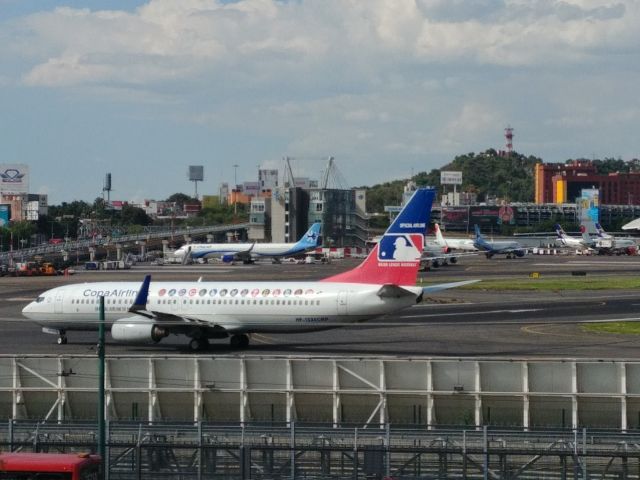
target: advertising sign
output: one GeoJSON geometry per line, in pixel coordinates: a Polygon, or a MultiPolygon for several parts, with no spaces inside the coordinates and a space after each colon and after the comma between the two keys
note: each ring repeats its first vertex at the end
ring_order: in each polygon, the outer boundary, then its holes
{"type": "Polygon", "coordinates": [[[440,171],[441,179],[440,183],[443,185],[462,185],[462,172],[450,171],[440,171]]]}
{"type": "Polygon", "coordinates": [[[582,189],[582,195],[576,199],[578,213],[578,217],[580,221],[580,225],[584,225],[586,228],[588,233],[596,233],[595,223],[599,222],[599,189],[582,189]]]}
{"type": "Polygon", "coordinates": [[[29,189],[29,166],[22,164],[0,164],[0,194],[24,193],[28,193],[29,189]]]}
{"type": "Polygon", "coordinates": [[[470,207],[470,224],[487,225],[492,225],[496,226],[501,225],[514,225],[516,220],[516,208],[506,205],[500,206],[478,206],[470,207]]]}
{"type": "Polygon", "coordinates": [[[192,181],[203,181],[204,177],[203,168],[203,166],[189,166],[189,180],[192,181]]]}
{"type": "Polygon", "coordinates": [[[0,204],[0,227],[4,227],[8,226],[10,218],[10,205],[6,204],[0,204]]]}

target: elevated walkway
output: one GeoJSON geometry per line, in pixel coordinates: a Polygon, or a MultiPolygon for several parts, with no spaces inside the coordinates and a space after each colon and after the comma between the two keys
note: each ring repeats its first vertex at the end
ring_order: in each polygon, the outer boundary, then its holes
{"type": "Polygon", "coordinates": [[[29,248],[14,250],[11,252],[0,252],[0,263],[7,263],[11,255],[15,261],[23,258],[28,259],[38,255],[58,255],[65,251],[67,252],[86,251],[90,248],[104,247],[109,245],[142,242],[149,242],[155,240],[164,240],[176,237],[178,238],[188,236],[193,237],[202,236],[209,234],[246,229],[250,226],[249,222],[248,223],[235,224],[181,228],[169,228],[162,230],[155,230],[148,232],[137,234],[97,238],[75,240],[53,245],[47,244],[29,248]]]}

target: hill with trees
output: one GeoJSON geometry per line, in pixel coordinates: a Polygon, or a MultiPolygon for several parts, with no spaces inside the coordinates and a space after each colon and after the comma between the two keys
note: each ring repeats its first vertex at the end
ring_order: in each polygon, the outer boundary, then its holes
{"type": "MultiPolygon", "coordinates": [[[[489,149],[483,152],[456,156],[453,161],[438,169],[433,169],[428,172],[420,172],[411,178],[419,186],[429,186],[436,187],[439,193],[443,192],[440,180],[440,171],[461,171],[463,183],[457,190],[477,193],[478,202],[486,201],[489,196],[514,202],[534,202],[534,166],[543,161],[540,157],[526,156],[513,151],[509,156],[499,154],[495,149],[489,149]]],[[[382,213],[385,205],[400,205],[403,189],[408,179],[401,179],[372,186],[367,191],[367,211],[382,213]]],[[[590,160],[596,167],[598,173],[605,174],[616,172],[626,173],[640,171],[640,160],[636,159],[629,161],[612,158],[590,160]]],[[[575,161],[571,158],[566,163],[575,161]]]]}

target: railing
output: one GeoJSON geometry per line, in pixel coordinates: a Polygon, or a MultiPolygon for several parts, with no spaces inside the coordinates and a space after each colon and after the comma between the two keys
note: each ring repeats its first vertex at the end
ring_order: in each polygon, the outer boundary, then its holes
{"type": "MultiPolygon", "coordinates": [[[[404,479],[447,478],[537,479],[542,478],[607,478],[638,479],[640,464],[640,431],[626,432],[614,430],[511,430],[486,428],[445,428],[441,427],[397,428],[387,424],[365,429],[314,425],[284,424],[280,426],[255,424],[161,423],[110,422],[108,426],[106,467],[109,479],[175,478],[190,479],[213,478],[238,479],[309,479],[400,478],[404,479]]],[[[44,452],[95,451],[97,430],[95,423],[40,423],[10,420],[0,425],[0,449],[7,451],[37,451],[44,452]]]]}
{"type": "Polygon", "coordinates": [[[196,236],[233,230],[239,230],[248,228],[250,224],[248,223],[237,224],[170,229],[136,234],[123,235],[115,237],[106,237],[75,240],[53,245],[46,244],[33,247],[14,250],[11,252],[0,252],[0,262],[6,262],[11,256],[14,260],[22,257],[26,258],[30,258],[37,255],[43,255],[60,254],[64,251],[75,251],[108,246],[108,245],[128,243],[139,241],[146,241],[164,239],[172,237],[196,236]]]}

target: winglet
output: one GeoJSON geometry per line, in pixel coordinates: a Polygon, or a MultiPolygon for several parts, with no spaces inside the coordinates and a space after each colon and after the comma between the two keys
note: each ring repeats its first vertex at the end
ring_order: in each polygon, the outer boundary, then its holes
{"type": "Polygon", "coordinates": [[[134,313],[142,310],[146,310],[147,300],[149,291],[149,287],[151,279],[151,275],[146,275],[143,281],[140,289],[133,304],[128,311],[134,313]]]}

